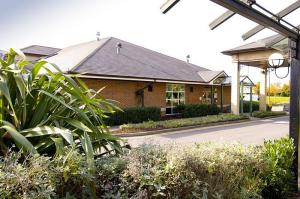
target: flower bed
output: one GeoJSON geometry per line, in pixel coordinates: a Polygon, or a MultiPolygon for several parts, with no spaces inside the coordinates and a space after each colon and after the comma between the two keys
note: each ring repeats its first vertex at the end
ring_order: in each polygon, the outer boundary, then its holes
{"type": "Polygon", "coordinates": [[[252,114],[253,117],[262,118],[271,117],[280,116],[284,116],[288,114],[284,111],[254,111],[252,114]]]}
{"type": "Polygon", "coordinates": [[[146,131],[163,129],[174,128],[192,126],[198,126],[210,124],[214,123],[223,122],[242,120],[248,119],[248,117],[243,115],[225,114],[222,114],[218,115],[214,115],[202,117],[192,118],[178,119],[162,121],[151,121],[135,124],[129,124],[121,125],[120,128],[121,132],[131,132],[146,131]]]}

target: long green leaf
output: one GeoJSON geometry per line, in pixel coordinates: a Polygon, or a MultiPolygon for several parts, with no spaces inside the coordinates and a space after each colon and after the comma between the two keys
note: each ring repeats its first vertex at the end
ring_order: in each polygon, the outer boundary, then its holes
{"type": "Polygon", "coordinates": [[[73,119],[69,118],[64,118],[62,119],[71,125],[83,131],[89,132],[93,132],[92,130],[83,123],[78,120],[73,119]]]}
{"type": "Polygon", "coordinates": [[[2,122],[6,125],[4,125],[0,127],[1,129],[5,129],[11,136],[17,145],[24,149],[28,152],[33,153],[37,153],[37,152],[33,145],[21,134],[10,124],[6,122],[2,122]]]}
{"type": "Polygon", "coordinates": [[[0,91],[4,97],[5,97],[8,102],[9,106],[10,105],[12,112],[13,110],[13,115],[14,121],[16,126],[18,126],[19,122],[17,117],[15,111],[11,98],[11,97],[7,83],[7,79],[2,75],[0,75],[0,91]]]}
{"type": "Polygon", "coordinates": [[[26,107],[27,109],[26,97],[26,93],[28,89],[27,90],[26,84],[23,78],[20,74],[15,74],[14,76],[16,84],[18,88],[21,95],[22,101],[21,101],[23,105],[22,116],[22,121],[24,125],[26,122],[27,116],[27,112],[26,107]]]}
{"type": "Polygon", "coordinates": [[[51,138],[54,143],[55,143],[56,151],[56,155],[62,155],[64,151],[64,147],[63,140],[60,138],[51,138]]]}
{"type": "Polygon", "coordinates": [[[34,65],[31,71],[33,81],[35,79],[38,74],[40,70],[47,62],[45,61],[39,61],[38,63],[34,64],[34,65]]]}
{"type": "Polygon", "coordinates": [[[50,135],[61,135],[69,144],[73,144],[74,143],[73,138],[73,136],[70,130],[61,128],[54,127],[48,126],[43,126],[41,127],[37,127],[29,129],[23,130],[20,133],[24,135],[26,137],[36,137],[50,135]]]}

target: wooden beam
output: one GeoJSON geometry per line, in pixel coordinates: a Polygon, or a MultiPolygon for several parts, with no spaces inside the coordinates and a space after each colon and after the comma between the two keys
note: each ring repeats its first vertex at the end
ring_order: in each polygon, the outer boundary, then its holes
{"type": "Polygon", "coordinates": [[[168,0],[160,7],[162,8],[160,8],[163,14],[165,14],[173,7],[181,0],[168,0]]]}
{"type": "Polygon", "coordinates": [[[235,15],[235,13],[229,10],[228,10],[219,17],[209,24],[210,29],[213,30],[225,22],[233,16],[235,15]]]}
{"type": "MultiPolygon", "coordinates": [[[[280,18],[282,18],[294,11],[300,7],[300,0],[298,0],[292,4],[291,5],[287,7],[283,10],[281,12],[277,13],[277,16],[280,18]]],[[[243,40],[246,40],[253,36],[264,29],[265,27],[261,25],[257,25],[257,26],[250,30],[244,34],[242,36],[243,40]]],[[[275,17],[272,18],[275,19],[275,17]]]]}

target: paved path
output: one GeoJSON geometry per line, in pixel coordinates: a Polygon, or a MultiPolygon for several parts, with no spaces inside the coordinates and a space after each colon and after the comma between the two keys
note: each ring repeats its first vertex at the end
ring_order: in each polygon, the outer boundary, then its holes
{"type": "Polygon", "coordinates": [[[172,143],[189,144],[197,142],[206,142],[210,141],[223,142],[239,142],[246,145],[251,144],[261,144],[265,139],[268,140],[276,139],[288,135],[289,123],[289,119],[287,115],[283,117],[251,121],[242,123],[210,127],[206,127],[194,129],[178,131],[171,132],[163,134],[146,136],[139,137],[135,137],[127,138],[129,143],[134,147],[144,143],[161,144],[172,143]]]}

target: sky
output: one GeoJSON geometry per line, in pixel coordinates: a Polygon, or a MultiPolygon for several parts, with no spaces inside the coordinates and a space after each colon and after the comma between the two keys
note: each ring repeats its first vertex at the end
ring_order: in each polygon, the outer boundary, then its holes
{"type": "MultiPolygon", "coordinates": [[[[0,49],[5,50],[12,48],[21,48],[35,44],[61,48],[72,45],[96,39],[96,33],[100,32],[102,38],[111,36],[148,48],[182,60],[186,60],[186,55],[191,55],[190,62],[197,65],[213,70],[223,70],[232,76],[232,66],[231,58],[220,52],[276,33],[269,30],[265,30],[245,42],[241,39],[241,35],[257,24],[237,15],[213,31],[209,29],[209,23],[225,11],[222,7],[208,0],[181,0],[167,15],[161,14],[160,7],[166,0],[0,0],[1,11],[0,16],[1,23],[0,40],[0,49]]],[[[257,0],[257,2],[276,13],[296,0],[257,0]]],[[[241,75],[249,75],[255,82],[259,81],[258,76],[258,69],[244,67],[241,75]]],[[[296,19],[300,17],[300,9],[299,9],[285,19],[298,26],[296,19]]],[[[273,73],[271,82],[285,82],[289,79],[278,80],[273,73]]]]}

